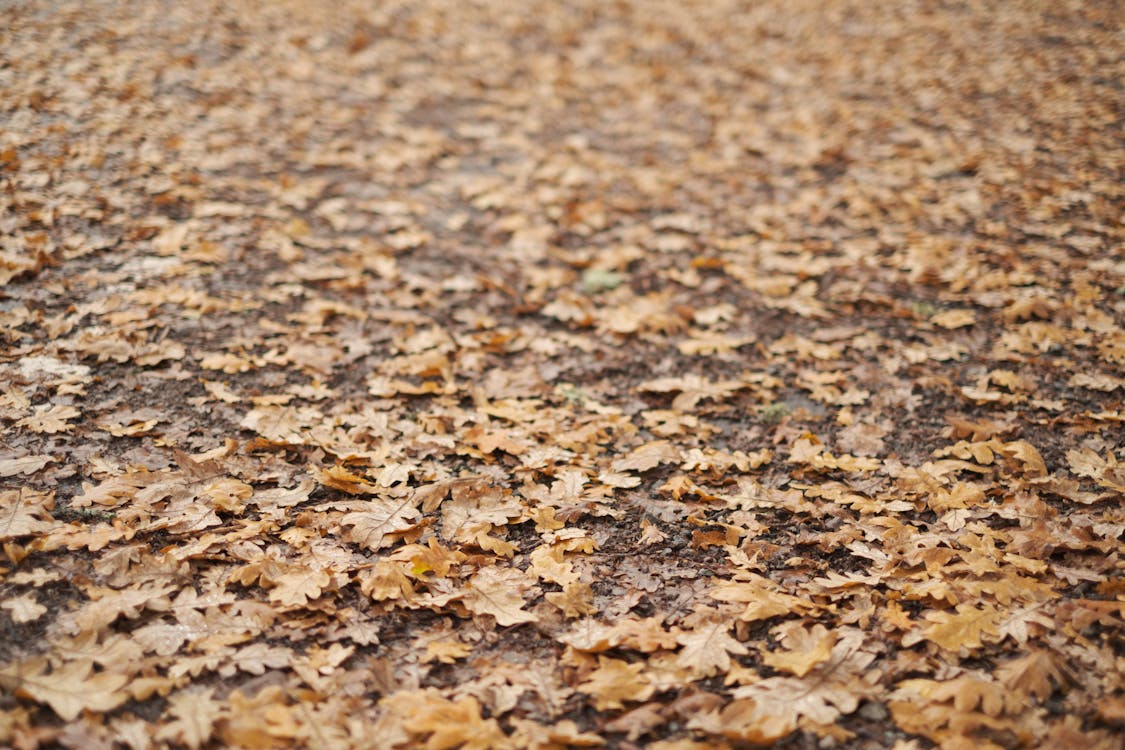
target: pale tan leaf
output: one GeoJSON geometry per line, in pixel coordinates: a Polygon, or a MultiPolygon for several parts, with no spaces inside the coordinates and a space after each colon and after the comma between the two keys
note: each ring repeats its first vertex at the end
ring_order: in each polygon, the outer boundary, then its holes
{"type": "Polygon", "coordinates": [[[22,426],[35,433],[56,434],[62,432],[68,432],[74,427],[68,422],[82,413],[75,407],[68,405],[56,405],[44,404],[36,407],[36,412],[32,415],[16,422],[16,426],[22,426]]]}
{"type": "Polygon", "coordinates": [[[815,667],[829,659],[836,641],[836,634],[827,630],[823,625],[817,625],[808,630],[799,623],[790,623],[778,629],[783,633],[782,641],[786,650],[762,651],[762,662],[778,670],[788,672],[798,677],[803,677],[815,667]]]}
{"type": "Polygon", "coordinates": [[[319,598],[324,588],[331,582],[331,577],[327,571],[312,567],[303,568],[299,567],[283,574],[275,580],[275,586],[270,590],[269,597],[270,601],[278,602],[286,606],[305,606],[309,600],[319,598]]]}
{"type": "Polygon", "coordinates": [[[472,576],[464,600],[466,607],[475,614],[485,614],[493,616],[499,625],[506,626],[538,621],[538,616],[524,610],[524,593],[530,589],[531,585],[526,575],[517,570],[492,566],[482,569],[472,576]]]}
{"type": "Polygon", "coordinates": [[[655,687],[644,673],[645,664],[641,662],[630,664],[622,660],[599,656],[597,669],[591,673],[576,687],[579,691],[593,697],[596,708],[600,711],[623,708],[625,703],[646,700],[654,693],[655,687]]]}
{"type": "Polygon", "coordinates": [[[55,460],[51,455],[24,455],[22,456],[7,456],[0,458],[0,477],[9,477],[17,475],[30,475],[36,473],[49,463],[55,460]]]}
{"type": "Polygon", "coordinates": [[[694,629],[676,636],[677,642],[683,646],[677,658],[677,665],[690,671],[698,677],[707,677],[729,670],[731,666],[730,654],[745,655],[749,650],[741,643],[730,636],[731,623],[718,617],[714,621],[701,623],[694,629]]]}
{"type": "Polygon", "coordinates": [[[47,658],[39,656],[10,666],[0,672],[0,680],[14,686],[16,694],[49,706],[58,716],[66,721],[74,721],[83,711],[104,712],[111,711],[126,702],[130,696],[120,689],[128,682],[128,677],[119,673],[103,672],[92,674],[93,664],[88,661],[77,661],[67,662],[51,671],[47,670],[47,658]]]}
{"type": "Polygon", "coordinates": [[[21,624],[37,621],[48,609],[38,602],[33,592],[28,592],[17,597],[10,598],[0,603],[0,609],[4,609],[9,612],[13,622],[21,624]]]}
{"type": "Polygon", "coordinates": [[[193,750],[197,750],[207,743],[213,733],[215,724],[225,713],[222,703],[215,701],[212,696],[214,688],[190,688],[169,696],[166,715],[172,718],[157,730],[156,738],[161,741],[181,744],[193,750]]]}
{"type": "Polygon", "coordinates": [[[646,471],[664,463],[678,463],[681,459],[681,453],[668,440],[656,440],[645,444],[635,449],[626,456],[614,461],[612,465],[612,469],[619,472],[630,471],[646,471]]]}
{"type": "Polygon", "coordinates": [[[52,518],[49,511],[54,507],[53,493],[41,493],[27,488],[21,490],[0,492],[0,542],[36,534],[49,530],[61,524],[52,518]]]}
{"type": "Polygon", "coordinates": [[[349,539],[370,550],[377,550],[389,545],[392,541],[388,535],[406,531],[416,526],[421,515],[417,507],[417,500],[412,495],[400,498],[376,498],[368,502],[363,510],[352,512],[343,516],[341,523],[352,528],[348,535],[349,539]]]}

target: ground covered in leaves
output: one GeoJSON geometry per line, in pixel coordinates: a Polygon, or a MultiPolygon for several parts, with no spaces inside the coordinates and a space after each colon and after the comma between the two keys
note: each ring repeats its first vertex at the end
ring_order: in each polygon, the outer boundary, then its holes
{"type": "Polygon", "coordinates": [[[713,750],[771,743],[790,748],[1117,748],[1125,722],[1122,565],[1125,360],[1121,5],[1106,3],[626,2],[40,2],[8,5],[0,42],[0,744],[17,748],[639,748],[713,750]]]}

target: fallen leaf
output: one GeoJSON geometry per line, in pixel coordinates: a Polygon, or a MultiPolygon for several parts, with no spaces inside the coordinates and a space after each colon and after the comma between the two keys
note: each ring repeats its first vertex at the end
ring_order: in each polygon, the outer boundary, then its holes
{"type": "Polygon", "coordinates": [[[129,700],[129,695],[120,689],[129,681],[126,675],[110,672],[93,673],[93,664],[88,661],[70,661],[48,671],[48,660],[40,655],[24,661],[9,665],[0,672],[0,681],[6,682],[17,695],[48,705],[63,721],[73,721],[84,711],[109,712],[129,700]]]}

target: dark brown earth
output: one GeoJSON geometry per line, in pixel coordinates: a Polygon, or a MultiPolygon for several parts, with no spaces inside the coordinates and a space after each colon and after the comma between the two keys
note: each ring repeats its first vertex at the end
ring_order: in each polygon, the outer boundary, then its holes
{"type": "Polygon", "coordinates": [[[565,748],[1118,748],[1125,723],[1122,668],[1125,331],[1123,21],[1120,3],[576,2],[237,2],[18,2],[7,7],[0,39],[0,746],[43,747],[565,748]]]}

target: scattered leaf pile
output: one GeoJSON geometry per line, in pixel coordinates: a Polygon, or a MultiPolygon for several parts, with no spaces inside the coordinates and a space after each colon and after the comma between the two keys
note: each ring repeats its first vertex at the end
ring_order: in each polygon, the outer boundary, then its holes
{"type": "Polygon", "coordinates": [[[1125,338],[1121,5],[1108,3],[626,2],[146,2],[14,3],[0,30],[0,545],[0,744],[17,748],[636,748],[717,750],[757,743],[796,748],[1117,748],[1125,722],[1123,549],[1125,338]]]}

